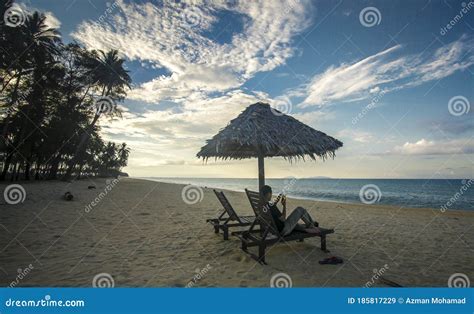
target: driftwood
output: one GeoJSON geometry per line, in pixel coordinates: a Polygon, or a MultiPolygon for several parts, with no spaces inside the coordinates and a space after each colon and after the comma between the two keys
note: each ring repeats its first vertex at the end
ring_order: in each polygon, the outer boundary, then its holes
{"type": "Polygon", "coordinates": [[[72,193],[68,191],[66,192],[65,192],[64,196],[63,196],[66,201],[72,201],[74,197],[72,193]]]}

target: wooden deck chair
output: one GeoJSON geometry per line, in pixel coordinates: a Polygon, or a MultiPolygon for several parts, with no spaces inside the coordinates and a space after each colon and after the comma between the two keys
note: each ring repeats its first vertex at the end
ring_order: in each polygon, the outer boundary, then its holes
{"type": "Polygon", "coordinates": [[[257,213],[257,217],[248,231],[235,235],[241,239],[241,249],[261,264],[266,264],[265,259],[265,251],[267,247],[280,242],[289,241],[298,241],[302,242],[306,238],[317,237],[321,237],[321,250],[328,252],[326,245],[326,235],[329,234],[334,233],[334,229],[318,228],[322,231],[316,234],[296,230],[287,235],[281,235],[269,210],[262,204],[259,193],[244,189],[253,209],[257,213]],[[258,246],[258,255],[249,252],[248,248],[254,246],[258,246]],[[254,226],[258,223],[260,224],[260,230],[254,230],[254,226]]]}
{"type": "Polygon", "coordinates": [[[215,233],[219,233],[219,229],[223,231],[224,240],[228,240],[229,236],[229,227],[246,227],[252,224],[255,219],[255,216],[238,216],[234,209],[222,191],[213,190],[216,196],[220,202],[224,210],[218,218],[210,219],[205,220],[212,225],[213,225],[215,233]]]}

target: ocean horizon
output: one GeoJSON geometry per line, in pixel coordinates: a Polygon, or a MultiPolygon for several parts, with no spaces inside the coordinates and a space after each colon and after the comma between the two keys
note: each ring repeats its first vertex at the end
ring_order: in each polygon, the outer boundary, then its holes
{"type": "MultiPolygon", "coordinates": [[[[274,178],[266,179],[266,184],[272,186],[274,195],[282,193],[294,198],[357,204],[362,203],[388,205],[413,208],[430,208],[442,210],[474,210],[474,180],[470,179],[367,179],[316,177],[310,178],[289,178],[274,178]]],[[[258,178],[206,178],[184,177],[135,177],[135,178],[161,182],[192,185],[243,192],[245,188],[258,190],[258,178]]]]}

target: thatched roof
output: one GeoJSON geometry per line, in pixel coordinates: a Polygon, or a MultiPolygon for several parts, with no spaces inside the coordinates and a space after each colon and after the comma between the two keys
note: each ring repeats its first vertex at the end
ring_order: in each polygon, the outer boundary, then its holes
{"type": "Polygon", "coordinates": [[[269,104],[259,102],[249,106],[236,118],[230,121],[230,123],[204,145],[196,156],[205,160],[211,157],[226,159],[240,159],[257,157],[260,149],[265,157],[275,157],[280,156],[290,160],[308,157],[314,160],[318,157],[325,159],[329,157],[334,158],[336,150],[343,146],[342,142],[310,127],[290,116],[286,115],[275,109],[271,108],[269,104]]]}

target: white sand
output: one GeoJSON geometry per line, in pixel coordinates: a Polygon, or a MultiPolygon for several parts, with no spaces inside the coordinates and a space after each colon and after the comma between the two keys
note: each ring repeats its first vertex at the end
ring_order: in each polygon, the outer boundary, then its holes
{"type": "MultiPolygon", "coordinates": [[[[20,205],[0,205],[0,284],[7,287],[13,281],[18,281],[18,286],[91,286],[95,275],[108,272],[113,278],[116,286],[186,286],[199,270],[202,277],[194,286],[268,286],[272,275],[281,272],[287,273],[295,286],[364,286],[374,275],[373,270],[384,268],[384,276],[404,286],[447,286],[448,278],[454,273],[464,273],[474,281],[474,213],[458,211],[442,213],[438,210],[424,209],[410,209],[387,206],[350,205],[337,203],[294,200],[287,201],[289,209],[299,206],[305,206],[322,226],[335,228],[336,232],[328,236],[328,248],[332,253],[324,253],[319,248],[319,238],[308,239],[303,243],[278,244],[267,251],[267,266],[261,266],[239,249],[240,241],[233,237],[225,242],[205,220],[216,216],[222,210],[211,190],[205,188],[202,201],[193,205],[186,204],[181,197],[183,185],[159,183],[143,180],[123,179],[87,213],[84,208],[105,189],[105,179],[94,180],[98,189],[88,190],[87,186],[94,183],[88,179],[70,184],[59,182],[41,182],[21,183],[27,192],[27,199],[20,205]],[[345,262],[341,265],[320,265],[317,261],[332,255],[342,257],[345,262]],[[70,203],[60,198],[65,191],[71,191],[75,197],[70,203]],[[34,269],[24,272],[30,263],[34,269]]],[[[250,215],[252,212],[244,193],[225,192],[238,213],[250,215]]],[[[375,280],[374,286],[385,286],[379,281],[375,280]]],[[[2,192],[7,184],[1,184],[2,192]]]]}

